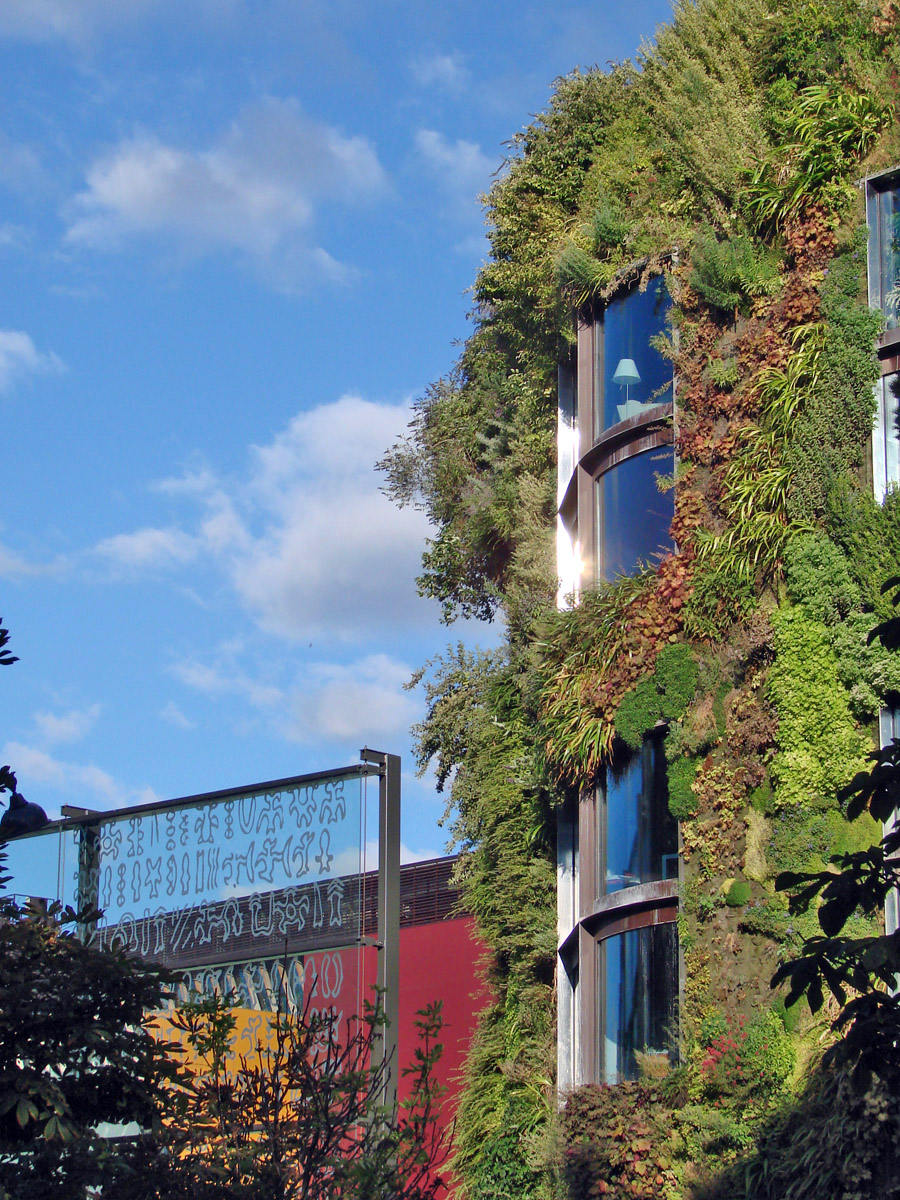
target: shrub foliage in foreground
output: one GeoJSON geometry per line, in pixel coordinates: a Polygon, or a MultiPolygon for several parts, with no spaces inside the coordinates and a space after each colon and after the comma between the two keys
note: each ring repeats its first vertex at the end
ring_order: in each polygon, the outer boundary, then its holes
{"type": "Polygon", "coordinates": [[[56,904],[48,907],[36,902],[25,908],[6,895],[0,897],[0,1197],[16,1200],[44,1200],[56,1196],[77,1199],[102,1182],[116,1152],[93,1132],[98,1123],[156,1125],[177,1077],[177,1062],[150,1032],[146,1012],[161,1005],[164,986],[162,972],[114,951],[100,952],[82,943],[74,932],[75,913],[56,904]]]}
{"type": "Polygon", "coordinates": [[[394,1065],[380,1061],[374,1052],[384,1024],[382,1009],[368,1005],[364,1016],[339,1024],[334,1010],[313,1011],[308,999],[305,1009],[275,1012],[250,1055],[235,1052],[232,1005],[220,998],[204,998],[178,1009],[170,1020],[185,1033],[195,1065],[184,1077],[162,1128],[142,1138],[105,1193],[112,1200],[127,1200],[138,1195],[159,1200],[181,1200],[201,1196],[234,1200],[432,1200],[443,1189],[439,1170],[447,1154],[447,1134],[437,1123],[441,1092],[431,1076],[440,1054],[440,1003],[424,1008],[416,1020],[420,1038],[413,1065],[404,1070],[412,1086],[399,1110],[383,1106],[383,1086],[394,1065]]]}
{"type": "Polygon", "coordinates": [[[166,998],[166,973],[121,953],[87,946],[76,934],[77,914],[56,904],[23,906],[5,894],[0,897],[0,1200],[82,1200],[102,1194],[105,1200],[370,1200],[431,1200],[441,1189],[440,1167],[447,1155],[447,1133],[437,1122],[441,1091],[432,1074],[441,1053],[439,1003],[418,1014],[420,1040],[411,1066],[409,1096],[399,1110],[381,1102],[386,1074],[395,1068],[373,1055],[385,1019],[377,1006],[339,1030],[333,1011],[275,1013],[271,1033],[248,1057],[231,1054],[234,1020],[227,1002],[213,997],[176,1011],[172,1021],[185,1032],[193,1054],[187,1057],[153,1033],[166,998]],[[101,1123],[124,1126],[137,1122],[144,1132],[138,1137],[106,1139],[95,1132],[101,1123]]]}

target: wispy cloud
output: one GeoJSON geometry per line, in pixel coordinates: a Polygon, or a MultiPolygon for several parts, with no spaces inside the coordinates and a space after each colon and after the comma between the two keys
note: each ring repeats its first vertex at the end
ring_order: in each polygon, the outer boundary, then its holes
{"type": "MultiPolygon", "coordinates": [[[[99,32],[118,29],[152,15],[171,14],[175,6],[171,0],[3,0],[0,4],[0,36],[38,42],[60,38],[76,45],[85,45],[99,32]]],[[[234,0],[195,0],[191,7],[201,10],[227,9],[234,6],[234,0]]]]}
{"type": "Polygon", "coordinates": [[[163,529],[148,527],[131,533],[114,535],[99,542],[94,549],[96,553],[122,569],[143,569],[165,567],[175,564],[182,565],[193,560],[201,548],[200,540],[176,528],[163,529]]]}
{"type": "Polygon", "coordinates": [[[499,159],[492,159],[484,153],[478,144],[462,139],[450,140],[438,131],[423,128],[416,132],[414,141],[416,155],[422,169],[432,180],[444,198],[446,215],[470,225],[476,219],[480,222],[480,208],[477,198],[487,191],[500,164],[499,159]]]}
{"type": "Polygon", "coordinates": [[[122,806],[131,803],[146,803],[160,798],[150,789],[127,789],[107,772],[91,764],[85,764],[57,759],[45,750],[17,742],[6,742],[2,752],[3,761],[14,763],[20,788],[25,794],[31,785],[37,783],[50,785],[65,793],[77,795],[79,803],[96,804],[106,808],[122,806]]]}
{"type": "Polygon", "coordinates": [[[374,460],[405,428],[410,416],[407,405],[379,404],[349,395],[297,415],[270,443],[250,448],[248,469],[238,481],[219,478],[208,468],[190,471],[180,478],[164,480],[156,487],[174,501],[190,506],[183,524],[145,528],[105,538],[94,547],[94,555],[109,562],[115,574],[166,570],[174,573],[201,560],[222,570],[237,597],[263,630],[301,642],[327,637],[355,643],[378,631],[424,625],[434,613],[416,594],[415,581],[429,524],[422,512],[395,507],[380,491],[374,460]]]}
{"type": "Polygon", "coordinates": [[[68,564],[66,559],[60,557],[49,563],[40,564],[31,562],[0,544],[0,578],[7,579],[20,579],[42,575],[58,574],[64,571],[68,564]]]}
{"type": "Polygon", "coordinates": [[[297,742],[314,744],[324,739],[346,741],[359,738],[394,739],[405,735],[419,714],[419,703],[403,689],[412,672],[410,666],[382,654],[374,654],[347,664],[315,664],[309,671],[302,690],[294,696],[293,717],[287,735],[297,742]]]}
{"type": "Polygon", "coordinates": [[[385,196],[388,190],[388,179],[370,142],[308,117],[295,101],[269,98],[247,107],[215,145],[199,151],[166,144],[147,134],[120,144],[93,163],[87,173],[86,188],[69,204],[67,240],[71,244],[113,251],[135,237],[149,237],[174,245],[190,256],[220,251],[235,252],[249,259],[273,282],[286,287],[314,280],[345,282],[351,270],[315,243],[311,228],[321,203],[364,204],[385,196]]]}
{"type": "Polygon", "coordinates": [[[0,393],[9,392],[16,383],[38,374],[47,373],[61,374],[65,369],[63,362],[54,352],[39,352],[30,336],[22,331],[0,330],[0,393]]]}
{"type": "Polygon", "coordinates": [[[40,158],[36,150],[26,143],[15,141],[0,129],[0,186],[15,192],[24,192],[43,186],[44,173],[40,158]]]}
{"type": "MultiPolygon", "coordinates": [[[[335,857],[332,866],[332,872],[336,875],[352,875],[361,870],[366,871],[377,869],[379,858],[377,841],[367,841],[361,846],[354,846],[339,852],[335,857]]],[[[401,840],[400,849],[400,865],[424,861],[441,856],[440,852],[427,849],[413,849],[401,840]]]]}
{"type": "Polygon", "coordinates": [[[26,227],[3,221],[0,225],[0,246],[10,249],[23,249],[29,241],[30,233],[26,227]]]}
{"type": "Polygon", "coordinates": [[[97,703],[83,709],[72,709],[62,715],[46,712],[38,712],[33,715],[33,720],[44,745],[76,742],[84,738],[94,726],[101,712],[101,706],[97,703]]]}
{"type": "Polygon", "coordinates": [[[410,70],[415,82],[424,88],[433,89],[456,95],[471,85],[471,72],[464,64],[463,57],[457,52],[449,54],[434,54],[417,56],[410,64],[410,70]]]}
{"type": "Polygon", "coordinates": [[[210,696],[239,695],[257,709],[272,709],[285,703],[285,693],[281,688],[255,679],[242,671],[234,669],[231,661],[232,655],[226,654],[221,662],[210,665],[195,659],[189,659],[175,663],[170,672],[189,688],[210,696]]]}
{"type": "Polygon", "coordinates": [[[169,724],[177,728],[187,731],[196,728],[196,723],[187,717],[174,701],[169,700],[160,712],[160,717],[169,724]]]}
{"type": "Polygon", "coordinates": [[[295,679],[280,686],[267,679],[253,677],[236,664],[244,657],[242,651],[224,646],[211,660],[190,659],[176,661],[169,672],[189,689],[215,699],[237,695],[263,716],[265,723],[281,737],[299,744],[338,743],[356,748],[365,742],[403,738],[420,714],[419,701],[404,689],[413,669],[409,665],[384,654],[366,655],[344,663],[315,661],[305,666],[301,680],[295,679]]]}

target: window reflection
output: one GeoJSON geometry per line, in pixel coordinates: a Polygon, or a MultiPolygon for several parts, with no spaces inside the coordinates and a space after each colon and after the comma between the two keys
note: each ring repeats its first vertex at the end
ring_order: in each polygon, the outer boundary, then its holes
{"type": "Polygon", "coordinates": [[[625,459],[595,480],[598,579],[610,582],[620,575],[631,575],[656,555],[673,549],[669,531],[674,514],[674,489],[661,493],[656,478],[674,472],[674,449],[669,445],[625,459]]]}
{"type": "Polygon", "coordinates": [[[4,847],[7,858],[5,866],[10,879],[5,891],[21,899],[34,898],[71,904],[77,907],[78,845],[76,828],[63,830],[55,829],[11,839],[4,847]]]}
{"type": "Polygon", "coordinates": [[[599,957],[601,1010],[600,1019],[600,1076],[602,1081],[610,1084],[638,1077],[636,1052],[665,1055],[671,1059],[675,1057],[677,1004],[677,927],[673,922],[630,931],[610,937],[601,943],[599,957]]]}
{"type": "Polygon", "coordinates": [[[636,288],[608,305],[598,326],[597,353],[594,375],[594,438],[612,425],[637,415],[652,405],[672,400],[673,368],[650,343],[651,337],[664,331],[666,314],[670,304],[664,277],[659,276],[650,281],[644,292],[636,288]]]}
{"type": "Polygon", "coordinates": [[[646,882],[677,877],[677,823],[669,811],[665,757],[662,739],[658,737],[646,738],[641,752],[635,754],[619,769],[608,768],[605,786],[601,793],[600,883],[602,893],[610,893],[646,882]]]}
{"type": "Polygon", "coordinates": [[[877,498],[882,499],[889,485],[900,482],[900,409],[898,394],[900,387],[900,375],[883,376],[875,388],[878,403],[872,442],[874,483],[877,498]]]}
{"type": "Polygon", "coordinates": [[[891,185],[880,187],[871,184],[869,193],[870,264],[874,278],[870,279],[870,301],[884,313],[887,330],[900,327],[900,192],[895,180],[891,185]]]}

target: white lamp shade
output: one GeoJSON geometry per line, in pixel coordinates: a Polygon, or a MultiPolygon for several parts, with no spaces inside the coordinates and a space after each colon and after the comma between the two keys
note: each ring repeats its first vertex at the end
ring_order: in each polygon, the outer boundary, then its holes
{"type": "Polygon", "coordinates": [[[640,376],[635,363],[631,358],[624,358],[619,361],[613,376],[613,382],[622,386],[640,383],[640,376]]]}

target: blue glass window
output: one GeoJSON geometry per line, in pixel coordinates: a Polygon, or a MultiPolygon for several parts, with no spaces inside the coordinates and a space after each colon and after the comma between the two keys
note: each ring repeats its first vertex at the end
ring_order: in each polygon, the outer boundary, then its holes
{"type": "Polygon", "coordinates": [[[600,794],[601,825],[599,878],[601,893],[610,893],[643,883],[677,877],[677,823],[669,811],[664,748],[661,737],[647,737],[639,753],[634,754],[619,769],[607,768],[605,785],[600,794]]]}
{"type": "Polygon", "coordinates": [[[596,550],[597,573],[600,580],[613,581],[617,576],[634,574],[642,564],[652,565],[654,557],[673,548],[669,530],[674,514],[674,488],[660,493],[657,477],[674,472],[674,449],[668,446],[644,452],[620,462],[595,480],[597,545],[596,550]]]}
{"type": "Polygon", "coordinates": [[[870,181],[868,187],[869,263],[869,281],[870,303],[884,313],[887,330],[900,327],[900,186],[894,177],[886,182],[870,181]]]}
{"type": "Polygon", "coordinates": [[[663,332],[670,302],[664,277],[658,276],[650,281],[645,291],[634,289],[608,305],[599,324],[595,345],[597,357],[594,372],[594,438],[613,425],[639,414],[650,406],[672,400],[673,367],[650,343],[651,338],[663,332]]]}
{"type": "Polygon", "coordinates": [[[673,922],[628,931],[605,939],[599,946],[600,1046],[600,1079],[609,1085],[638,1076],[637,1052],[666,1055],[671,1061],[675,1060],[677,1040],[678,953],[677,927],[673,922]]]}

